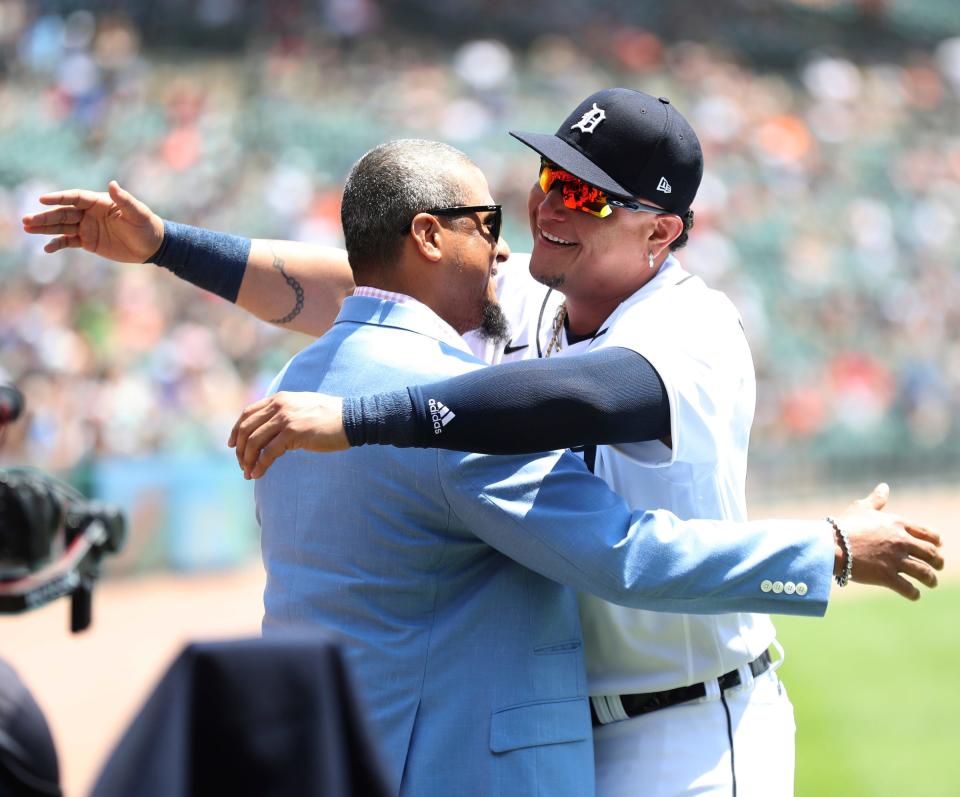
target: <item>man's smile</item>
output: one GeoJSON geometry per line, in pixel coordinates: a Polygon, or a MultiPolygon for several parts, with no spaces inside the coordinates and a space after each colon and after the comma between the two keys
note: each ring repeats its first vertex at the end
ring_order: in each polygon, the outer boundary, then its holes
{"type": "Polygon", "coordinates": [[[542,238],[555,245],[568,246],[576,246],[575,242],[568,241],[560,237],[547,232],[541,226],[538,230],[542,238]]]}

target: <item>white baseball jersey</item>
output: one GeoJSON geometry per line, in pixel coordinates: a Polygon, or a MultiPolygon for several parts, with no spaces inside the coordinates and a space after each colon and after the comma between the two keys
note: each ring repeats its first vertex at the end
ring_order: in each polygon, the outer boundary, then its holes
{"type": "MultiPolygon", "coordinates": [[[[551,356],[568,356],[615,346],[634,350],[650,361],[664,382],[670,403],[672,439],[669,446],[659,441],[596,447],[594,471],[634,508],[667,508],[682,518],[746,519],[745,488],[748,440],[755,406],[755,381],[752,359],[737,311],[724,294],[708,288],[701,279],[687,273],[671,255],[656,276],[617,308],[592,338],[569,346],[562,332],[562,349],[551,356]]],[[[594,695],[658,691],[707,680],[734,669],[759,656],[773,642],[775,631],[768,616],[744,613],[706,616],[654,613],[625,608],[583,594],[580,599],[590,691],[594,695]]],[[[468,335],[472,351],[490,363],[535,358],[545,352],[562,295],[539,284],[528,275],[529,255],[513,255],[498,276],[501,304],[511,323],[512,338],[504,348],[468,335]]]]}

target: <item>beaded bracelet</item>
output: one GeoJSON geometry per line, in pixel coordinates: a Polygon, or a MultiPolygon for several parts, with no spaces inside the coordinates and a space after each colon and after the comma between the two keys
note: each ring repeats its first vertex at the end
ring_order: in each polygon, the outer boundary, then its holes
{"type": "Polygon", "coordinates": [[[852,576],[853,560],[850,544],[847,535],[839,526],[834,518],[827,516],[826,521],[832,526],[844,557],[844,564],[841,573],[835,577],[836,582],[839,587],[843,587],[848,584],[852,576]]]}

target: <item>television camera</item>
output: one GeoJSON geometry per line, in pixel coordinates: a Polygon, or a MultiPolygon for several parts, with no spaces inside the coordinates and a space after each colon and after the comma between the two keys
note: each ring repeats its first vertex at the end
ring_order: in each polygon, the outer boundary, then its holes
{"type": "MultiPolygon", "coordinates": [[[[99,575],[102,556],[121,550],[126,538],[126,520],[118,508],[87,499],[72,487],[38,470],[25,468],[0,468],[0,614],[21,613],[65,596],[71,597],[71,631],[78,632],[89,627],[92,616],[92,590],[99,575]]],[[[0,384],[0,430],[19,416],[24,406],[23,396],[12,386],[0,384]]]]}

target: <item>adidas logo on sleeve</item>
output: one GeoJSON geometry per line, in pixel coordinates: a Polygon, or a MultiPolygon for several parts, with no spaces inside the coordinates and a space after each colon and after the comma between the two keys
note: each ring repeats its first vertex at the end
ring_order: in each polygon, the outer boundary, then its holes
{"type": "Polygon", "coordinates": [[[452,410],[442,403],[433,399],[428,399],[428,407],[435,435],[440,435],[446,425],[456,417],[452,410]]]}

